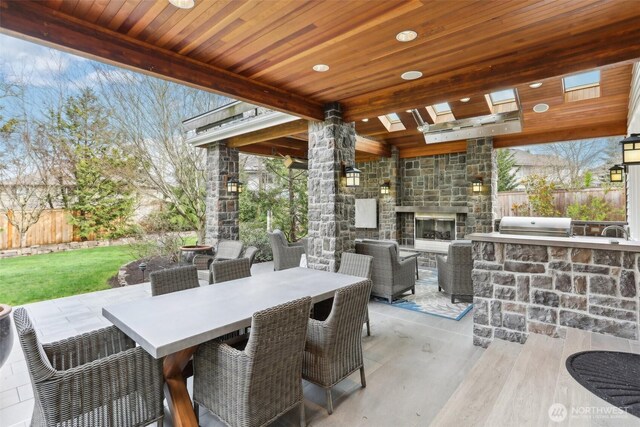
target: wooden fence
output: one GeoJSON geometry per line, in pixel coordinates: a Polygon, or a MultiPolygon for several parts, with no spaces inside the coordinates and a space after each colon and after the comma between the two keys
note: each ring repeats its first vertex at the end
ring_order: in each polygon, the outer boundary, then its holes
{"type": "MultiPolygon", "coordinates": [[[[575,203],[587,203],[588,197],[602,197],[616,209],[622,209],[623,213],[626,203],[624,189],[614,189],[606,192],[602,189],[585,189],[576,191],[558,190],[553,192],[555,203],[555,207],[561,214],[565,214],[567,207],[575,203]]],[[[498,194],[498,217],[517,215],[524,216],[530,214],[526,211],[524,212],[520,211],[516,213],[512,209],[514,205],[520,205],[524,203],[528,203],[528,198],[525,192],[502,192],[498,194]]],[[[618,220],[621,218],[611,218],[611,220],[618,220]]]]}
{"type": "MultiPolygon", "coordinates": [[[[40,217],[38,222],[28,229],[26,240],[26,246],[42,245],[66,243],[81,240],[73,226],[68,221],[70,213],[62,209],[55,209],[51,210],[45,210],[40,217]]],[[[0,250],[16,249],[20,247],[20,233],[9,223],[6,212],[0,212],[0,250]]],[[[7,214],[12,215],[11,210],[7,214]]]]}

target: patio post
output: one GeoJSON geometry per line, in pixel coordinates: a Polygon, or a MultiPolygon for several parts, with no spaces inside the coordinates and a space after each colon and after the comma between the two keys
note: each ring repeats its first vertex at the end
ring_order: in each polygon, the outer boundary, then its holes
{"type": "Polygon", "coordinates": [[[345,166],[353,166],[355,161],[355,146],[356,136],[354,123],[343,123],[342,118],[342,109],[339,103],[332,103],[325,106],[325,120],[321,122],[309,122],[308,204],[309,241],[308,250],[308,267],[333,272],[337,270],[342,252],[353,250],[355,243],[355,196],[354,189],[345,186],[343,170],[345,166]]]}
{"type": "Polygon", "coordinates": [[[207,146],[206,225],[205,243],[209,245],[216,245],[219,240],[239,240],[239,202],[237,193],[228,193],[226,184],[228,179],[239,176],[239,153],[238,149],[228,147],[224,141],[219,141],[207,146]]]}

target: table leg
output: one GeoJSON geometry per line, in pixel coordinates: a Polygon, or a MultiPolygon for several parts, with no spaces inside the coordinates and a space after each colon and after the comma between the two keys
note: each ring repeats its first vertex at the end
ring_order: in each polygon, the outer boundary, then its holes
{"type": "Polygon", "coordinates": [[[198,423],[193,408],[192,403],[186,385],[186,380],[183,375],[183,371],[191,357],[198,347],[195,346],[167,356],[163,363],[163,372],[169,395],[166,396],[168,400],[174,427],[197,427],[198,423]]]}
{"type": "Polygon", "coordinates": [[[416,256],[416,258],[416,279],[419,280],[419,275],[418,260],[416,256]]]}

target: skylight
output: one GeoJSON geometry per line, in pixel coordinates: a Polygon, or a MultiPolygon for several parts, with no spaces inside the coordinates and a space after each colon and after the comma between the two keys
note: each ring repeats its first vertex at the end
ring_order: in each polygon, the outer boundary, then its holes
{"type": "Polygon", "coordinates": [[[513,89],[506,89],[504,90],[498,91],[490,93],[490,98],[493,105],[496,105],[505,103],[514,102],[515,100],[515,93],[513,89]]]}
{"type": "Polygon", "coordinates": [[[563,78],[564,88],[565,92],[584,88],[591,87],[599,85],[600,81],[600,70],[594,70],[586,72],[569,76],[563,78]]]}
{"type": "Polygon", "coordinates": [[[390,114],[386,114],[386,116],[390,123],[394,124],[395,123],[401,123],[401,121],[397,113],[388,113],[390,114]]]}
{"type": "Polygon", "coordinates": [[[451,108],[447,102],[436,104],[435,105],[434,103],[433,108],[437,115],[442,115],[451,113],[451,108]]]}

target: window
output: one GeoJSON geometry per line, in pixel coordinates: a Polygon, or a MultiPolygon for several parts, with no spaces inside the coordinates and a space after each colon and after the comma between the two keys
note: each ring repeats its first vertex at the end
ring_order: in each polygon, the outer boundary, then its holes
{"type": "Polygon", "coordinates": [[[386,116],[390,123],[394,124],[397,123],[401,123],[401,121],[397,113],[389,113],[391,114],[386,114],[386,116]]]}
{"type": "Polygon", "coordinates": [[[435,110],[436,115],[442,115],[451,113],[451,109],[448,103],[444,102],[445,103],[434,104],[433,106],[434,112],[435,110]]]}
{"type": "Polygon", "coordinates": [[[563,78],[565,101],[570,102],[598,98],[600,97],[600,70],[594,70],[569,76],[563,78]]]}
{"type": "Polygon", "coordinates": [[[596,86],[598,86],[600,82],[600,70],[594,70],[592,71],[586,72],[569,76],[563,78],[564,88],[565,92],[596,86]]]}
{"type": "Polygon", "coordinates": [[[489,96],[493,105],[497,105],[507,103],[515,102],[515,93],[513,89],[506,89],[500,91],[492,92],[489,96]]]}

